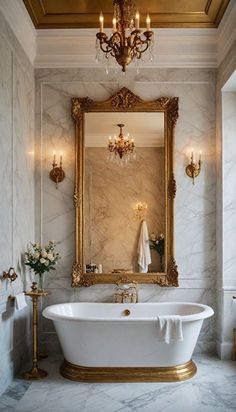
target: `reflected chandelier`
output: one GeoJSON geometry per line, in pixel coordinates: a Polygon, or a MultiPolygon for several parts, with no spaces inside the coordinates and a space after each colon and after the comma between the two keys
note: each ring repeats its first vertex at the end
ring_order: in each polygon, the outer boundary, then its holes
{"type": "Polygon", "coordinates": [[[108,150],[110,153],[110,160],[119,161],[117,162],[127,163],[128,160],[135,159],[135,149],[134,138],[130,139],[129,134],[126,136],[123,135],[123,130],[124,124],[117,124],[117,125],[120,129],[120,131],[118,137],[114,136],[114,142],[111,136],[109,137],[108,146],[108,150]]]}
{"type": "Polygon", "coordinates": [[[100,50],[103,52],[107,60],[107,74],[108,72],[109,60],[110,56],[115,58],[116,62],[122,67],[122,71],[125,72],[127,66],[133,61],[139,62],[143,53],[149,48],[150,54],[150,60],[152,60],[153,36],[154,32],[149,29],[151,21],[148,13],[146,20],[146,29],[143,34],[139,27],[140,21],[140,16],[138,11],[134,12],[134,5],[133,0],[113,0],[114,12],[114,16],[112,21],[113,27],[110,37],[104,32],[104,18],[101,11],[99,19],[100,25],[100,32],[96,34],[97,40],[96,46],[97,50],[97,60],[99,60],[99,54],[100,50]]]}

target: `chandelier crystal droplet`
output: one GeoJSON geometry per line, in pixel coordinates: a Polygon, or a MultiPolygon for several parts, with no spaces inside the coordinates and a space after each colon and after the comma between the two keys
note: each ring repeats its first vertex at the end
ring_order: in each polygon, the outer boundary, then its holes
{"type": "Polygon", "coordinates": [[[113,161],[119,164],[125,164],[130,160],[135,160],[136,156],[134,139],[129,137],[129,133],[126,137],[123,133],[123,130],[124,124],[117,124],[117,125],[120,129],[118,137],[115,135],[113,140],[111,136],[110,135],[108,142],[108,146],[107,148],[109,152],[109,155],[108,160],[113,161]]]}
{"type": "MultiPolygon", "coordinates": [[[[114,10],[114,16],[112,22],[112,32],[109,37],[104,31],[104,17],[101,11],[99,18],[100,32],[96,34],[97,41],[96,42],[96,61],[99,61],[101,51],[103,52],[106,59],[112,56],[121,67],[124,73],[127,65],[134,61],[140,60],[144,52],[148,49],[152,52],[154,32],[150,30],[151,20],[149,14],[147,15],[146,22],[146,29],[143,33],[140,29],[140,15],[138,11],[135,12],[135,8],[133,0],[113,0],[114,10]]],[[[149,52],[149,60],[153,61],[152,53],[149,52]]]]}

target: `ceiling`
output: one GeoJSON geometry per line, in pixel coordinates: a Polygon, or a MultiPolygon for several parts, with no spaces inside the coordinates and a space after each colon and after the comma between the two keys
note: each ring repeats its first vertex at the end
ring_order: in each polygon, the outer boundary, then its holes
{"type": "MultiPolygon", "coordinates": [[[[230,1],[229,0],[150,0],[136,0],[135,4],[141,15],[141,26],[145,27],[145,20],[147,12],[149,11],[153,28],[174,28],[178,27],[183,28],[214,28],[218,26],[230,1]]],[[[94,28],[98,27],[98,15],[102,9],[104,16],[105,27],[111,27],[113,12],[112,0],[22,0],[26,7],[34,24],[36,29],[75,28],[94,28]]]]}
{"type": "Polygon", "coordinates": [[[149,112],[145,113],[126,113],[114,112],[110,113],[99,113],[85,113],[85,147],[103,147],[107,144],[109,136],[113,137],[119,134],[119,129],[116,124],[121,123],[125,125],[123,129],[124,135],[130,134],[130,138],[134,137],[136,147],[160,147],[164,146],[164,117],[163,113],[154,112],[156,113],[149,112]]]}

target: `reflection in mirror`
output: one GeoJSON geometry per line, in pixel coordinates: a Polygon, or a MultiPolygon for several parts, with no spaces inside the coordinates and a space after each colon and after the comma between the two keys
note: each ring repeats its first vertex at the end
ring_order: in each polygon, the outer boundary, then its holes
{"type": "Polygon", "coordinates": [[[140,113],[130,112],[126,113],[122,112],[98,113],[85,113],[85,193],[84,212],[85,216],[84,235],[84,267],[86,264],[87,272],[91,271],[107,273],[117,273],[125,271],[126,273],[149,272],[164,272],[163,240],[157,244],[155,239],[161,234],[165,234],[165,153],[164,130],[164,112],[140,113]],[[119,128],[118,124],[124,124],[122,131],[125,137],[134,140],[132,155],[129,150],[121,157],[113,151],[109,151],[108,146],[112,140],[114,150],[115,138],[118,143],[119,128]],[[140,235],[143,222],[146,222],[149,234],[148,238],[153,240],[146,243],[148,248],[152,248],[150,252],[151,263],[147,266],[146,270],[140,264],[140,235]]]}

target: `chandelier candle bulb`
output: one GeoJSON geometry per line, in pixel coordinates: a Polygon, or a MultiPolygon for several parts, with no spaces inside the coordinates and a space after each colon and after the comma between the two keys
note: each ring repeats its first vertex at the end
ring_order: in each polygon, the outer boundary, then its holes
{"type": "Polygon", "coordinates": [[[139,11],[137,11],[135,17],[135,26],[136,30],[139,30],[139,22],[140,18],[139,11]]]}
{"type": "Polygon", "coordinates": [[[111,159],[117,161],[118,158],[121,162],[125,164],[127,160],[134,159],[135,157],[134,150],[135,146],[134,143],[134,139],[130,140],[129,136],[129,132],[126,137],[123,133],[123,130],[124,124],[120,124],[116,125],[120,128],[120,132],[118,137],[114,136],[114,142],[109,138],[108,146],[107,148],[111,154],[110,160],[111,159]]]}
{"type": "Polygon", "coordinates": [[[100,12],[99,20],[100,24],[100,33],[103,33],[103,29],[104,19],[103,14],[104,13],[100,12]]]}
{"type": "MultiPolygon", "coordinates": [[[[147,25],[147,30],[142,33],[140,29],[140,15],[138,9],[135,14],[133,11],[135,8],[133,0],[113,0],[114,12],[112,23],[112,32],[110,36],[106,35],[103,31],[104,18],[102,12],[101,13],[99,18],[100,26],[100,32],[96,34],[100,46],[100,50],[105,54],[105,61],[109,62],[109,57],[115,58],[116,61],[122,68],[124,74],[127,66],[131,63],[134,62],[138,63],[142,56],[148,49],[152,45],[152,41],[154,34],[150,29],[150,23],[151,21],[148,13],[146,21],[147,25]]],[[[152,54],[150,53],[149,59],[152,60],[152,54]]]]}
{"type": "Polygon", "coordinates": [[[147,14],[146,23],[146,24],[147,31],[150,31],[150,26],[151,20],[149,14],[147,14]]]}
{"type": "Polygon", "coordinates": [[[112,21],[113,25],[113,32],[116,32],[116,18],[114,17],[112,21]]]}
{"type": "Polygon", "coordinates": [[[202,151],[200,149],[199,156],[199,161],[201,162],[202,151]]]}
{"type": "Polygon", "coordinates": [[[53,155],[53,164],[57,163],[56,162],[56,153],[54,150],[53,155]]]}

